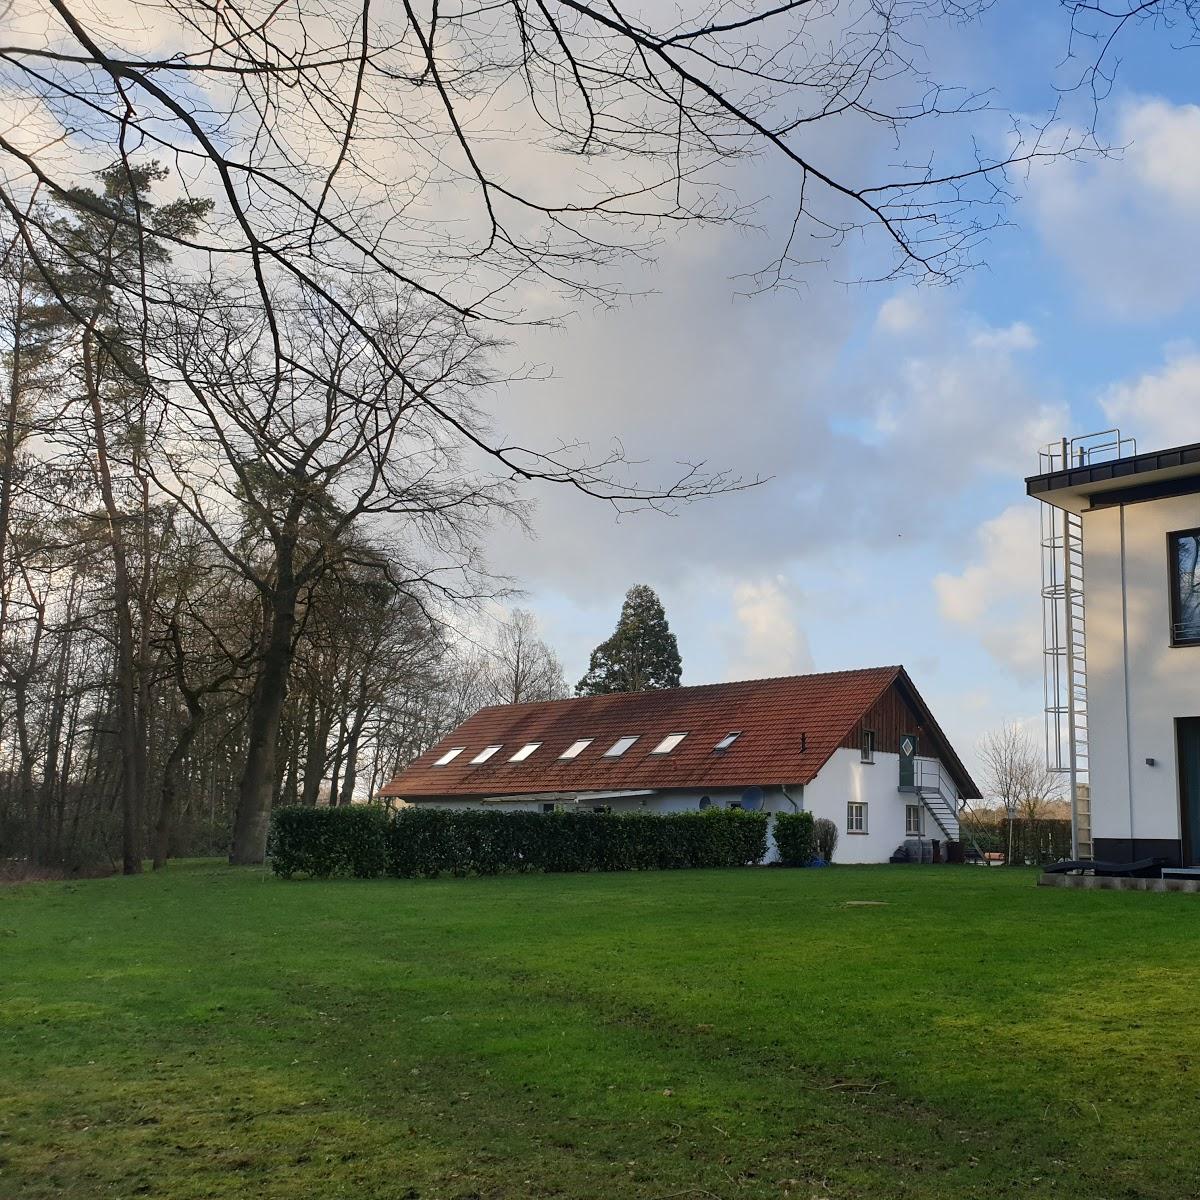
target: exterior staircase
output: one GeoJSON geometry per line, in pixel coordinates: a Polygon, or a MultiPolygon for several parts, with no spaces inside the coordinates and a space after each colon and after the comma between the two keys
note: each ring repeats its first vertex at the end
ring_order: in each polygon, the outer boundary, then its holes
{"type": "MultiPolygon", "coordinates": [[[[924,808],[947,841],[962,841],[963,830],[959,818],[959,803],[955,790],[946,777],[938,759],[918,758],[914,760],[913,785],[910,791],[918,797],[924,808]]],[[[969,842],[975,853],[975,862],[984,862],[984,855],[975,838],[968,832],[969,842]]]]}

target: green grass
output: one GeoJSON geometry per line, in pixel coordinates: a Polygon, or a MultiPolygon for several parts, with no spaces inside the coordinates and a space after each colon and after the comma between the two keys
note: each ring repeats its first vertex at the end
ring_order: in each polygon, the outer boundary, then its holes
{"type": "Polygon", "coordinates": [[[237,1197],[395,1200],[542,1197],[804,1197],[1186,1197],[1200,1194],[1200,895],[1036,890],[1032,873],[945,868],[857,868],[294,884],[206,863],[175,866],[164,876],[14,887],[0,891],[0,1198],[237,1197]]]}

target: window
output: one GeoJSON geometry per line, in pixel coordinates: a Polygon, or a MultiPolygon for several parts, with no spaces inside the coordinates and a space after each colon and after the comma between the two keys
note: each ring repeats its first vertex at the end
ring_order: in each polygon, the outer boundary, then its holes
{"type": "Polygon", "coordinates": [[[908,804],[905,808],[906,836],[923,836],[923,828],[922,809],[920,805],[908,804]]]}
{"type": "Polygon", "coordinates": [[[1169,534],[1169,562],[1171,582],[1171,597],[1172,645],[1200,645],[1200,529],[1169,534]]]}
{"type": "Polygon", "coordinates": [[[447,751],[438,759],[434,763],[435,766],[444,766],[448,764],[464,751],[465,747],[456,747],[447,751]]]}
{"type": "Polygon", "coordinates": [[[575,759],[591,744],[594,739],[587,738],[577,740],[570,745],[559,757],[563,760],[575,759]]]}
{"type": "Polygon", "coordinates": [[[509,762],[520,762],[529,758],[540,746],[541,742],[532,742],[526,744],[510,757],[509,762]]]}
{"type": "Polygon", "coordinates": [[[638,735],[624,736],[620,738],[605,752],[604,757],[615,758],[622,756],[638,739],[638,735]]]}
{"type": "Polygon", "coordinates": [[[664,738],[654,749],[651,753],[656,754],[667,754],[674,750],[687,736],[686,732],[684,733],[673,733],[664,738]]]}
{"type": "Polygon", "coordinates": [[[703,811],[709,809],[712,805],[711,796],[705,795],[700,798],[699,805],[699,809],[703,811]]]}
{"type": "Polygon", "coordinates": [[[847,806],[847,812],[846,829],[848,834],[867,834],[867,804],[862,802],[849,802],[847,806]]]}
{"type": "Polygon", "coordinates": [[[492,745],[485,748],[471,760],[471,764],[479,764],[485,762],[492,757],[501,749],[501,745],[492,745]]]}
{"type": "Polygon", "coordinates": [[[542,804],[542,813],[545,814],[556,812],[556,805],[552,802],[546,802],[542,804]]]}
{"type": "Polygon", "coordinates": [[[726,734],[714,747],[714,752],[723,752],[729,749],[741,734],[741,731],[733,731],[726,734]]]}
{"type": "Polygon", "coordinates": [[[606,804],[597,804],[592,806],[591,812],[602,815],[611,813],[611,806],[606,804]]]}
{"type": "Polygon", "coordinates": [[[873,763],[875,750],[875,733],[871,730],[863,730],[862,734],[861,751],[861,761],[865,763],[873,763]]]}

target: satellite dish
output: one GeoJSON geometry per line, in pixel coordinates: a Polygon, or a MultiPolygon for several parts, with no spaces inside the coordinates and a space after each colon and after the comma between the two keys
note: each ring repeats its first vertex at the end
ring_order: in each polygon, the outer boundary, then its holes
{"type": "Polygon", "coordinates": [[[741,800],[741,806],[744,810],[751,811],[757,811],[763,806],[765,795],[762,788],[755,786],[747,789],[742,793],[741,800]]]}

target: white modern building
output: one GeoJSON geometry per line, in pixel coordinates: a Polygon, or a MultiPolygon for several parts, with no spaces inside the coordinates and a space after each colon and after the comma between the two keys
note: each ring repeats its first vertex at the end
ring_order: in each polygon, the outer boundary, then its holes
{"type": "Polygon", "coordinates": [[[961,800],[979,798],[979,791],[902,666],[877,668],[483,708],[401,772],[382,791],[409,804],[550,811],[564,807],[614,811],[637,809],[665,812],[703,809],[713,805],[785,812],[806,810],[834,821],[839,831],[837,862],[884,863],[899,851],[914,859],[937,859],[958,839],[961,800]]]}
{"type": "Polygon", "coordinates": [[[1142,454],[1115,432],[1058,444],[1044,453],[1042,473],[1027,480],[1027,492],[1042,502],[1049,750],[1052,764],[1075,775],[1076,857],[1118,862],[1157,857],[1176,867],[1200,867],[1200,443],[1142,454]]]}

